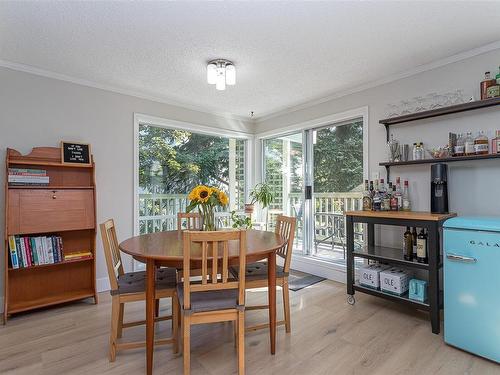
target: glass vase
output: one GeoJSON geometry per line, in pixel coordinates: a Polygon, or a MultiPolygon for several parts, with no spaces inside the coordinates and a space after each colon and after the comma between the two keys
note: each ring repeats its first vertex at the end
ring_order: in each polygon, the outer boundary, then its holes
{"type": "Polygon", "coordinates": [[[202,231],[214,231],[216,230],[215,219],[215,214],[214,210],[209,208],[204,208],[206,209],[200,210],[201,222],[201,227],[202,231]]]}

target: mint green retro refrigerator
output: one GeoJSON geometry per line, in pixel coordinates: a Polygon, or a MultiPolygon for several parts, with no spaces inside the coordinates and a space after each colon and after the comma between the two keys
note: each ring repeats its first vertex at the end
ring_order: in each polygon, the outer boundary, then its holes
{"type": "Polygon", "coordinates": [[[444,224],[443,250],[444,266],[444,338],[446,343],[464,350],[500,363],[500,217],[457,217],[447,220],[444,224]]]}

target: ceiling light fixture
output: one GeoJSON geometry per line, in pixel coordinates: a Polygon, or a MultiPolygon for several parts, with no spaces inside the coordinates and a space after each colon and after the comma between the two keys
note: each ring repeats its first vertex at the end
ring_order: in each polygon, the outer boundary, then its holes
{"type": "Polygon", "coordinates": [[[217,90],[225,90],[227,85],[235,85],[236,81],[236,73],[234,64],[231,61],[223,59],[217,59],[209,62],[207,66],[207,80],[208,84],[215,84],[217,90]]]}

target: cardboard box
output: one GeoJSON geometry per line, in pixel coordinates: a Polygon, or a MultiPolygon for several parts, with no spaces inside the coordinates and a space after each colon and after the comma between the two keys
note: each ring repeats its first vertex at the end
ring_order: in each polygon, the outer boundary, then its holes
{"type": "Polygon", "coordinates": [[[359,269],[359,282],[361,285],[369,287],[375,289],[380,289],[380,272],[385,270],[390,267],[386,265],[376,264],[369,264],[371,265],[364,266],[359,269]]]}
{"type": "Polygon", "coordinates": [[[407,271],[393,267],[389,269],[385,270],[380,273],[380,280],[381,290],[392,294],[401,295],[405,294],[409,288],[409,276],[407,271]]]}

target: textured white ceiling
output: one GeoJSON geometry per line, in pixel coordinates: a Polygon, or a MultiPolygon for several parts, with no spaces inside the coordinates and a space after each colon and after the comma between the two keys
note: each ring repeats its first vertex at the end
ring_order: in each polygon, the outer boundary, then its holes
{"type": "Polygon", "coordinates": [[[492,2],[90,2],[0,2],[0,59],[127,90],[131,90],[208,110],[246,116],[253,110],[258,117],[374,80],[388,77],[402,71],[500,40],[500,1],[492,2]],[[233,60],[237,68],[237,84],[221,93],[206,83],[206,61],[219,57],[233,60]]]}

